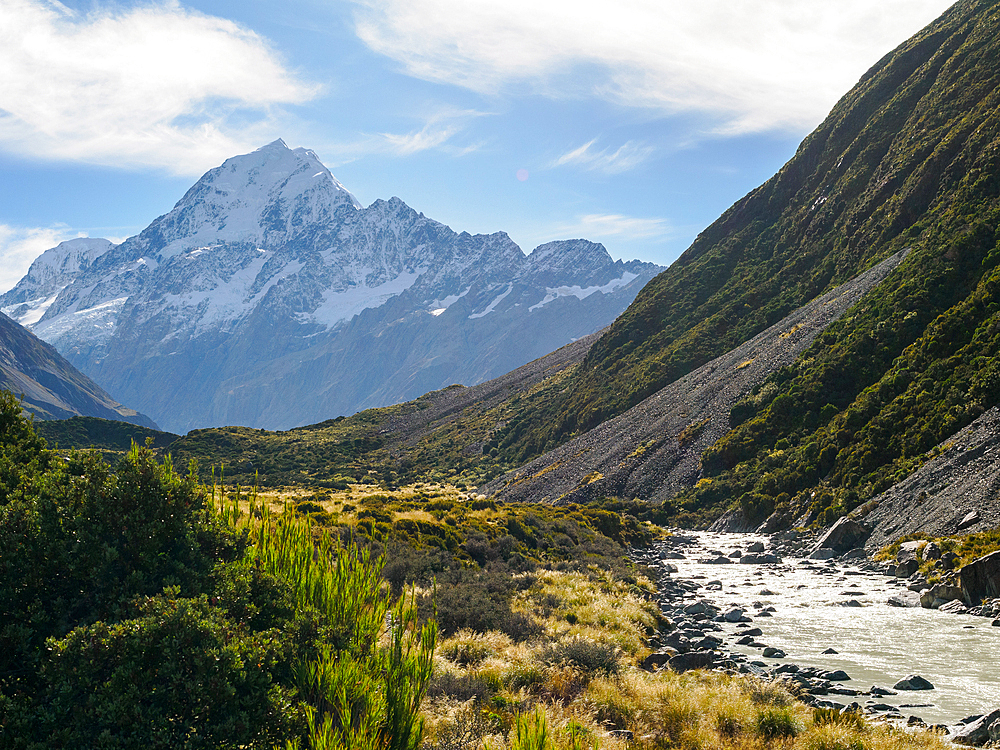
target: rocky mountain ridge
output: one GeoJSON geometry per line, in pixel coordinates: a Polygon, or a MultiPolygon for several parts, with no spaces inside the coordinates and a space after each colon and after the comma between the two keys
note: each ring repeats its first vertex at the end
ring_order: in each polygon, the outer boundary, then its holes
{"type": "Polygon", "coordinates": [[[41,420],[58,420],[81,416],[93,417],[130,423],[153,429],[157,427],[151,419],[117,402],[96,384],[77,370],[50,345],[41,340],[0,312],[0,389],[9,391],[21,400],[22,410],[41,420]]]}
{"type": "Polygon", "coordinates": [[[250,154],[234,157],[202,177],[168,213],[119,245],[76,240],[44,253],[15,288],[0,297],[0,308],[27,325],[108,390],[156,416],[165,427],[177,432],[208,425],[237,424],[280,429],[412,398],[458,381],[469,385],[488,380],[607,325],[660,268],[650,263],[613,261],[603,246],[580,239],[543,244],[527,256],[506,234],[476,235],[457,233],[411,209],[397,197],[363,208],[312,152],[276,141],[250,154]]]}

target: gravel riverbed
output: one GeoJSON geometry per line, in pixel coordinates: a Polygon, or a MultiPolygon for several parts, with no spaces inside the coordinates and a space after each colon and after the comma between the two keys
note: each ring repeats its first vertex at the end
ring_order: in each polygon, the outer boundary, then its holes
{"type": "Polygon", "coordinates": [[[714,534],[707,532],[677,532],[650,549],[636,553],[636,561],[656,571],[660,608],[675,626],[652,637],[656,651],[647,666],[678,669],[711,667],[786,681],[805,701],[819,707],[860,710],[873,717],[914,725],[939,725],[955,738],[1000,709],[1000,674],[996,657],[1000,650],[1000,631],[993,618],[921,608],[911,581],[887,575],[885,566],[871,561],[860,550],[828,561],[807,558],[815,539],[807,535],[714,534]]]}

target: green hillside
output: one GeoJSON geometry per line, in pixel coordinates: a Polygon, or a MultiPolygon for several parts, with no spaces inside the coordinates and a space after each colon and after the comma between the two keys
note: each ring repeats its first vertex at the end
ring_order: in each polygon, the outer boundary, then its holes
{"type": "Polygon", "coordinates": [[[527,459],[627,409],[666,384],[764,329],[798,306],[901,248],[913,248],[904,265],[884,283],[880,294],[828,330],[799,361],[734,410],[736,429],[704,457],[705,470],[715,480],[680,501],[677,509],[699,510],[738,496],[757,516],[819,488],[815,509],[855,505],[906,472],[916,456],[964,425],[1000,398],[992,357],[996,352],[995,266],[1000,258],[997,233],[1000,186],[1000,11],[996,3],[964,0],[872,68],[774,178],[736,204],[702,234],[676,264],[653,280],[590,352],[578,372],[508,430],[520,432],[514,441],[501,433],[494,438],[510,458],[527,459]]]}

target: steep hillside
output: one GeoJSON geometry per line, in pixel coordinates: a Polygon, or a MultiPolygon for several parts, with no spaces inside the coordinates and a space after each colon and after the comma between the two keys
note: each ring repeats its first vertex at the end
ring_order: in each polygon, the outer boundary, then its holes
{"type": "Polygon", "coordinates": [[[899,265],[906,253],[902,251],[855,279],[809,303],[759,335],[674,382],[625,412],[479,489],[482,493],[506,501],[545,502],[591,501],[612,496],[642,499],[656,503],[669,503],[678,492],[696,484],[701,478],[700,455],[728,432],[731,408],[781,367],[789,365],[829,325],[876,288],[899,265]]]}
{"type": "Polygon", "coordinates": [[[0,390],[6,390],[23,399],[21,408],[43,420],[64,419],[79,415],[132,423],[155,429],[157,425],[147,417],[118,403],[95,383],[77,370],[52,347],[0,312],[0,390]]]}
{"type": "Polygon", "coordinates": [[[872,68],[777,175],[731,208],[696,240],[680,260],[650,283],[592,350],[577,374],[538,400],[541,407],[518,422],[516,438],[502,432],[495,437],[509,461],[526,461],[638,403],[658,389],[753,336],[812,298],[905,247],[912,250],[899,271],[870,299],[829,328],[793,366],[784,369],[731,412],[732,431],[703,455],[703,478],[712,479],[677,500],[678,509],[697,512],[726,498],[739,498],[753,517],[811,509],[815,518],[829,519],[882,491],[918,465],[924,452],[1000,400],[997,301],[1000,211],[1000,9],[995,2],[964,0],[872,68]]]}
{"type": "Polygon", "coordinates": [[[404,400],[456,383],[471,385],[491,379],[608,325],[662,267],[638,261],[614,261],[602,245],[579,239],[549,242],[526,255],[506,234],[473,235],[458,232],[415,211],[397,198],[362,207],[312,152],[276,141],[252,153],[234,157],[204,175],[169,212],[118,246],[103,240],[75,240],[43,253],[15,288],[0,297],[0,308],[29,327],[103,387],[149,413],[171,431],[232,424],[281,430],[404,400]]]}

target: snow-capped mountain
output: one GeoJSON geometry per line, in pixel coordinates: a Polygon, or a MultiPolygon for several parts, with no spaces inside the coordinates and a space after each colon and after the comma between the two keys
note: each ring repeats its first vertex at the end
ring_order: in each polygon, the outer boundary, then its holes
{"type": "Polygon", "coordinates": [[[602,245],[582,240],[551,242],[526,255],[505,233],[469,236],[423,216],[396,198],[362,207],[310,150],[289,148],[280,140],[208,171],[168,213],[117,246],[105,240],[73,240],[45,252],[14,289],[0,297],[0,309],[48,342],[114,396],[153,416],[163,428],[181,433],[195,427],[234,424],[283,429],[404,400],[453,383],[471,385],[499,375],[610,323],[661,268],[650,263],[613,261],[602,245]]]}

